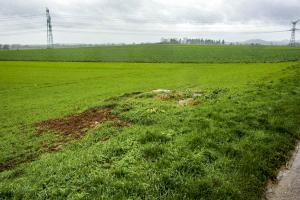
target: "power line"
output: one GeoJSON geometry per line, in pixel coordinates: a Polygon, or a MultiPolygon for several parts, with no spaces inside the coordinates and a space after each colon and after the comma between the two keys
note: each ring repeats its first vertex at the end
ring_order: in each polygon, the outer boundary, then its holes
{"type": "MultiPolygon", "coordinates": [[[[214,20],[206,20],[201,22],[196,20],[183,20],[175,18],[162,19],[159,17],[142,17],[144,18],[138,20],[134,19],[130,19],[136,17],[135,15],[129,15],[130,17],[125,18],[111,17],[107,17],[101,18],[101,22],[105,22],[109,21],[109,23],[114,22],[135,23],[135,22],[146,23],[160,23],[165,24],[163,23],[172,24],[183,24],[202,25],[217,24],[219,23],[214,20]]],[[[95,17],[84,15],[76,15],[61,14],[57,15],[52,16],[52,17],[57,23],[61,19],[65,20],[66,19],[76,19],[76,23],[78,19],[87,20],[91,21],[97,19],[97,17],[95,17]]],[[[32,16],[27,16],[29,20],[30,19],[42,16],[40,15],[30,15],[32,16]]],[[[252,24],[258,27],[265,27],[265,25],[259,24],[252,24]]],[[[237,25],[240,23],[233,23],[235,22],[228,23],[228,22],[225,24],[232,25],[237,25]]],[[[18,20],[19,22],[18,16],[17,16],[12,19],[14,20],[18,20]]],[[[10,22],[10,18],[6,21],[10,22]]],[[[24,20],[25,16],[21,18],[24,20]]],[[[99,23],[99,20],[95,21],[99,23]]],[[[0,20],[1,22],[1,17],[0,20]]]]}
{"type": "MultiPolygon", "coordinates": [[[[103,28],[104,23],[97,23],[77,22],[64,22],[56,21],[55,24],[56,27],[61,28],[66,28],[70,29],[71,32],[72,30],[77,28],[80,29],[84,28],[85,30],[89,30],[91,27],[96,28],[98,27],[96,26],[103,28]]],[[[264,31],[231,31],[233,32],[224,30],[222,32],[221,30],[215,31],[214,29],[212,30],[207,27],[208,29],[203,28],[201,29],[205,32],[214,32],[231,33],[250,34],[265,34],[272,33],[287,32],[292,30],[284,30],[264,31]]],[[[14,27],[14,25],[18,25],[16,26],[23,25],[30,25],[26,27],[24,28],[28,28],[32,27],[31,25],[39,25],[35,22],[28,22],[26,23],[21,23],[5,25],[6,29],[8,27],[14,27]]],[[[154,31],[161,32],[165,32],[161,29],[157,30],[154,31]]],[[[124,29],[121,29],[119,25],[117,29],[122,30],[124,30],[124,29]]],[[[111,23],[110,24],[109,24],[111,29],[112,28],[111,25],[115,25],[111,23]]],[[[179,31],[182,32],[190,32],[188,31],[179,31]]],[[[151,32],[152,31],[155,29],[151,28],[151,32]]],[[[40,25],[42,26],[42,21],[40,25]]],[[[129,29],[130,31],[131,30],[133,29],[129,29]]],[[[198,30],[194,30],[197,31],[198,33],[198,30]]],[[[128,29],[125,29],[125,30],[128,30],[128,29]]],[[[134,30],[137,31],[137,29],[134,30]]],[[[189,31],[192,32],[194,31],[189,31]]]]}
{"type": "MultiPolygon", "coordinates": [[[[129,22],[123,19],[119,18],[113,18],[111,17],[102,19],[102,21],[93,21],[94,23],[87,22],[73,21],[62,21],[60,17],[64,20],[70,18],[74,19],[73,15],[68,16],[68,15],[61,14],[59,15],[54,15],[55,21],[55,27],[58,28],[54,30],[58,32],[73,33],[73,34],[80,33],[98,33],[121,34],[138,34],[142,33],[150,35],[174,34],[187,33],[199,33],[199,30],[191,30],[169,31],[165,28],[154,30],[152,27],[151,30],[143,29],[134,29],[127,26],[124,29],[119,26],[117,28],[107,27],[111,30],[103,30],[103,25],[109,22],[109,25],[116,25],[132,23],[134,24],[134,21],[129,22]],[[98,25],[101,30],[92,28],[97,28],[98,25]],[[104,21],[109,19],[109,21],[104,21]]],[[[195,25],[204,25],[204,29],[202,26],[202,33],[222,33],[245,34],[267,34],[285,32],[292,32],[291,44],[295,45],[295,31],[300,30],[296,28],[297,21],[291,30],[286,30],[260,31],[230,31],[210,29],[209,28],[205,30],[205,25],[208,25],[207,22],[183,21],[178,21],[177,19],[161,20],[160,18],[152,17],[147,17],[145,23],[171,23],[165,25],[172,25],[172,23],[176,25],[180,25],[185,23],[195,25]]],[[[2,26],[6,27],[25,25],[38,25],[33,21],[40,18],[40,14],[31,15],[15,16],[4,18],[0,18],[0,22],[1,21],[9,23],[2,26]],[[23,21],[18,20],[21,16],[23,21]]],[[[52,19],[48,8],[46,8],[47,28],[47,44],[49,48],[53,47],[53,40],[52,19]]],[[[14,35],[33,32],[43,32],[43,29],[37,29],[32,26],[28,26],[23,29],[25,31],[19,31],[18,32],[19,28],[15,30],[17,32],[8,32],[4,33],[0,33],[0,36],[10,35],[14,35]]],[[[90,19],[90,16],[76,16],[80,19],[85,20],[90,19]]],[[[143,22],[145,20],[138,20],[139,22],[143,22]]],[[[232,23],[233,25],[236,23],[232,23]]]]}
{"type": "MultiPolygon", "coordinates": [[[[54,15],[55,23],[56,26],[60,26],[60,25],[65,27],[67,25],[73,24],[74,26],[83,25],[91,26],[96,25],[101,25],[105,24],[109,22],[110,25],[115,24],[117,25],[118,23],[127,24],[133,23],[136,21],[124,21],[124,19],[118,18],[113,17],[115,18],[110,17],[102,19],[102,21],[94,21],[93,23],[81,22],[77,20],[77,21],[65,21],[65,19],[70,18],[74,20],[74,18],[78,17],[83,20],[91,19],[90,16],[76,15],[72,16],[70,15],[61,14],[57,15],[54,15]]],[[[212,23],[216,25],[215,22],[199,22],[187,20],[188,21],[178,21],[178,19],[174,19],[162,20],[159,18],[153,17],[144,18],[146,19],[144,20],[138,20],[139,22],[146,23],[155,23],[167,25],[180,25],[184,24],[199,25],[209,25],[209,23],[212,23]]],[[[22,24],[33,24],[32,22],[22,22],[20,23],[18,19],[16,26],[17,25],[22,24]]],[[[32,20],[31,21],[34,19],[39,19],[35,17],[41,15],[32,15],[27,17],[34,17],[30,19],[32,20]]],[[[10,20],[5,21],[8,22],[11,27],[13,25],[10,20]]],[[[235,23],[229,23],[231,24],[226,24],[229,25],[235,25],[235,23]]],[[[261,33],[268,33],[265,31],[261,31],[261,33]]],[[[269,31],[270,33],[273,32],[278,32],[276,31],[269,31]]],[[[260,25],[255,25],[256,27],[260,27],[260,25]]],[[[261,25],[261,27],[265,27],[265,25],[261,25]]],[[[254,33],[253,31],[249,33],[254,33]]],[[[282,31],[277,31],[280,32],[282,31]]],[[[248,33],[250,32],[245,32],[248,33]]]]}
{"type": "Polygon", "coordinates": [[[27,19],[39,18],[43,15],[20,15],[18,16],[4,17],[0,17],[0,21],[10,21],[14,20],[27,19]]]}
{"type": "Polygon", "coordinates": [[[31,29],[33,30],[28,30],[20,31],[18,30],[4,33],[0,33],[0,36],[8,36],[19,35],[23,35],[27,33],[36,33],[34,32],[40,33],[44,33],[45,31],[46,30],[36,29],[37,30],[31,29]]]}
{"type": "MultiPolygon", "coordinates": [[[[183,30],[179,32],[170,31],[162,30],[141,30],[123,29],[120,28],[107,30],[100,29],[102,30],[96,29],[85,29],[83,30],[78,28],[61,26],[55,26],[58,27],[54,30],[57,32],[74,33],[72,34],[81,33],[94,33],[125,34],[139,34],[141,33],[151,35],[173,34],[186,33],[198,33],[198,31],[196,30],[186,31],[188,30],[183,30]]],[[[266,34],[284,32],[288,32],[291,30],[286,30],[282,31],[280,31],[256,32],[252,31],[246,32],[234,31],[204,31],[207,33],[221,33],[242,34],[266,34]]],[[[45,30],[38,28],[26,28],[28,29],[24,29],[24,31],[19,31],[19,29],[15,29],[11,31],[4,33],[0,33],[1,36],[8,35],[14,35],[22,33],[37,32],[44,32],[45,30]]],[[[49,37],[50,33],[48,28],[48,34],[47,38],[50,38],[49,37]]],[[[47,40],[47,45],[48,43],[48,39],[47,40]]],[[[51,43],[48,44],[51,46],[51,43]]]]}
{"type": "MultiPolygon", "coordinates": [[[[197,30],[191,31],[181,30],[183,31],[177,32],[172,31],[172,32],[164,30],[135,30],[133,31],[129,29],[121,29],[107,30],[87,29],[83,30],[72,28],[68,28],[66,27],[63,29],[58,28],[54,30],[60,32],[79,33],[119,33],[134,34],[138,34],[142,33],[149,34],[157,35],[166,34],[170,34],[189,33],[198,33],[198,31],[197,30]]],[[[259,32],[242,32],[234,31],[236,32],[224,31],[206,31],[206,33],[223,33],[242,34],[266,34],[284,32],[289,32],[289,30],[285,30],[283,31],[279,31],[259,32]]]]}

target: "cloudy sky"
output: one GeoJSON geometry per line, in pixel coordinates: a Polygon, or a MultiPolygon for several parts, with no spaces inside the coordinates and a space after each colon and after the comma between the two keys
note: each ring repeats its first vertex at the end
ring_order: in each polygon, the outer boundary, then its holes
{"type": "Polygon", "coordinates": [[[228,41],[241,41],[249,39],[282,40],[290,38],[290,32],[274,32],[289,30],[291,20],[300,19],[300,0],[0,0],[0,43],[45,44],[46,40],[46,25],[45,8],[49,7],[52,18],[54,39],[54,43],[113,43],[154,42],[159,41],[163,37],[167,38],[174,37],[180,38],[185,37],[201,38],[224,39],[228,41]]]}

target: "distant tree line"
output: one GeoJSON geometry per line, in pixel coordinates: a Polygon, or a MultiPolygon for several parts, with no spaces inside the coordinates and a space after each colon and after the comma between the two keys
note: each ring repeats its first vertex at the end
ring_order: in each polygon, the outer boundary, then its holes
{"type": "Polygon", "coordinates": [[[11,49],[10,48],[10,45],[6,44],[0,44],[0,49],[7,50],[11,49]]]}
{"type": "Polygon", "coordinates": [[[203,45],[225,45],[226,43],[224,39],[222,40],[205,39],[201,38],[168,38],[162,38],[161,41],[162,44],[186,44],[203,45]]]}

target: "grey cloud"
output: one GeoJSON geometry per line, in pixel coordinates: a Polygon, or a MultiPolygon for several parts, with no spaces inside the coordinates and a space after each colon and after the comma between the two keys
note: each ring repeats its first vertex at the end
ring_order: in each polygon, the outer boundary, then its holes
{"type": "Polygon", "coordinates": [[[262,21],[269,22],[280,23],[292,20],[300,17],[299,15],[300,5],[300,0],[250,0],[252,1],[246,0],[235,1],[231,2],[227,7],[229,11],[228,12],[229,20],[245,22],[250,21],[262,21]]]}
{"type": "Polygon", "coordinates": [[[288,27],[291,20],[299,18],[300,0],[197,0],[99,0],[2,0],[0,2],[0,29],[7,31],[21,29],[39,28],[44,26],[45,14],[45,6],[49,7],[53,20],[54,30],[63,29],[87,29],[116,30],[141,31],[161,30],[162,34],[166,29],[169,32],[175,31],[180,32],[179,24],[186,24],[192,29],[196,29],[203,25],[209,25],[221,31],[218,26],[221,24],[226,25],[232,25],[231,29],[235,30],[235,24],[241,25],[256,23],[266,26],[266,30],[269,30],[271,25],[281,27],[288,27]],[[30,16],[27,18],[21,18],[24,16],[30,16]],[[1,18],[9,20],[1,21],[1,18]],[[11,25],[7,26],[8,22],[11,25]]]}
{"type": "Polygon", "coordinates": [[[0,1],[0,16],[18,16],[38,14],[43,14],[45,6],[49,6],[54,13],[58,14],[67,14],[76,17],[76,15],[86,15],[96,19],[102,18],[106,19],[115,18],[130,22],[142,23],[146,21],[159,21],[167,23],[172,21],[185,22],[192,21],[202,23],[217,23],[232,22],[265,21],[272,21],[276,22],[286,20],[290,20],[299,17],[300,4],[300,0],[241,0],[237,0],[221,1],[221,6],[208,8],[199,1],[191,1],[190,5],[186,6],[174,6],[172,1],[163,4],[158,1],[144,0],[106,0],[96,1],[97,0],[84,1],[73,0],[69,1],[65,0],[61,2],[71,2],[68,4],[63,4],[59,1],[39,0],[11,0],[9,1],[0,1]]]}

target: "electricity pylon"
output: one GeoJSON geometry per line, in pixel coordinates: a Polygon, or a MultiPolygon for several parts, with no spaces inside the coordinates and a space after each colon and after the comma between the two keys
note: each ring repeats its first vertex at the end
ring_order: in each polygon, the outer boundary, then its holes
{"type": "Polygon", "coordinates": [[[296,46],[296,39],[295,34],[296,36],[296,30],[299,30],[295,28],[297,27],[296,26],[299,21],[300,20],[295,20],[297,21],[292,21],[292,24],[293,26],[291,30],[291,35],[290,46],[296,46]]]}
{"type": "Polygon", "coordinates": [[[47,48],[53,48],[53,38],[52,29],[51,18],[50,13],[48,8],[46,8],[47,25],[47,48]]]}

